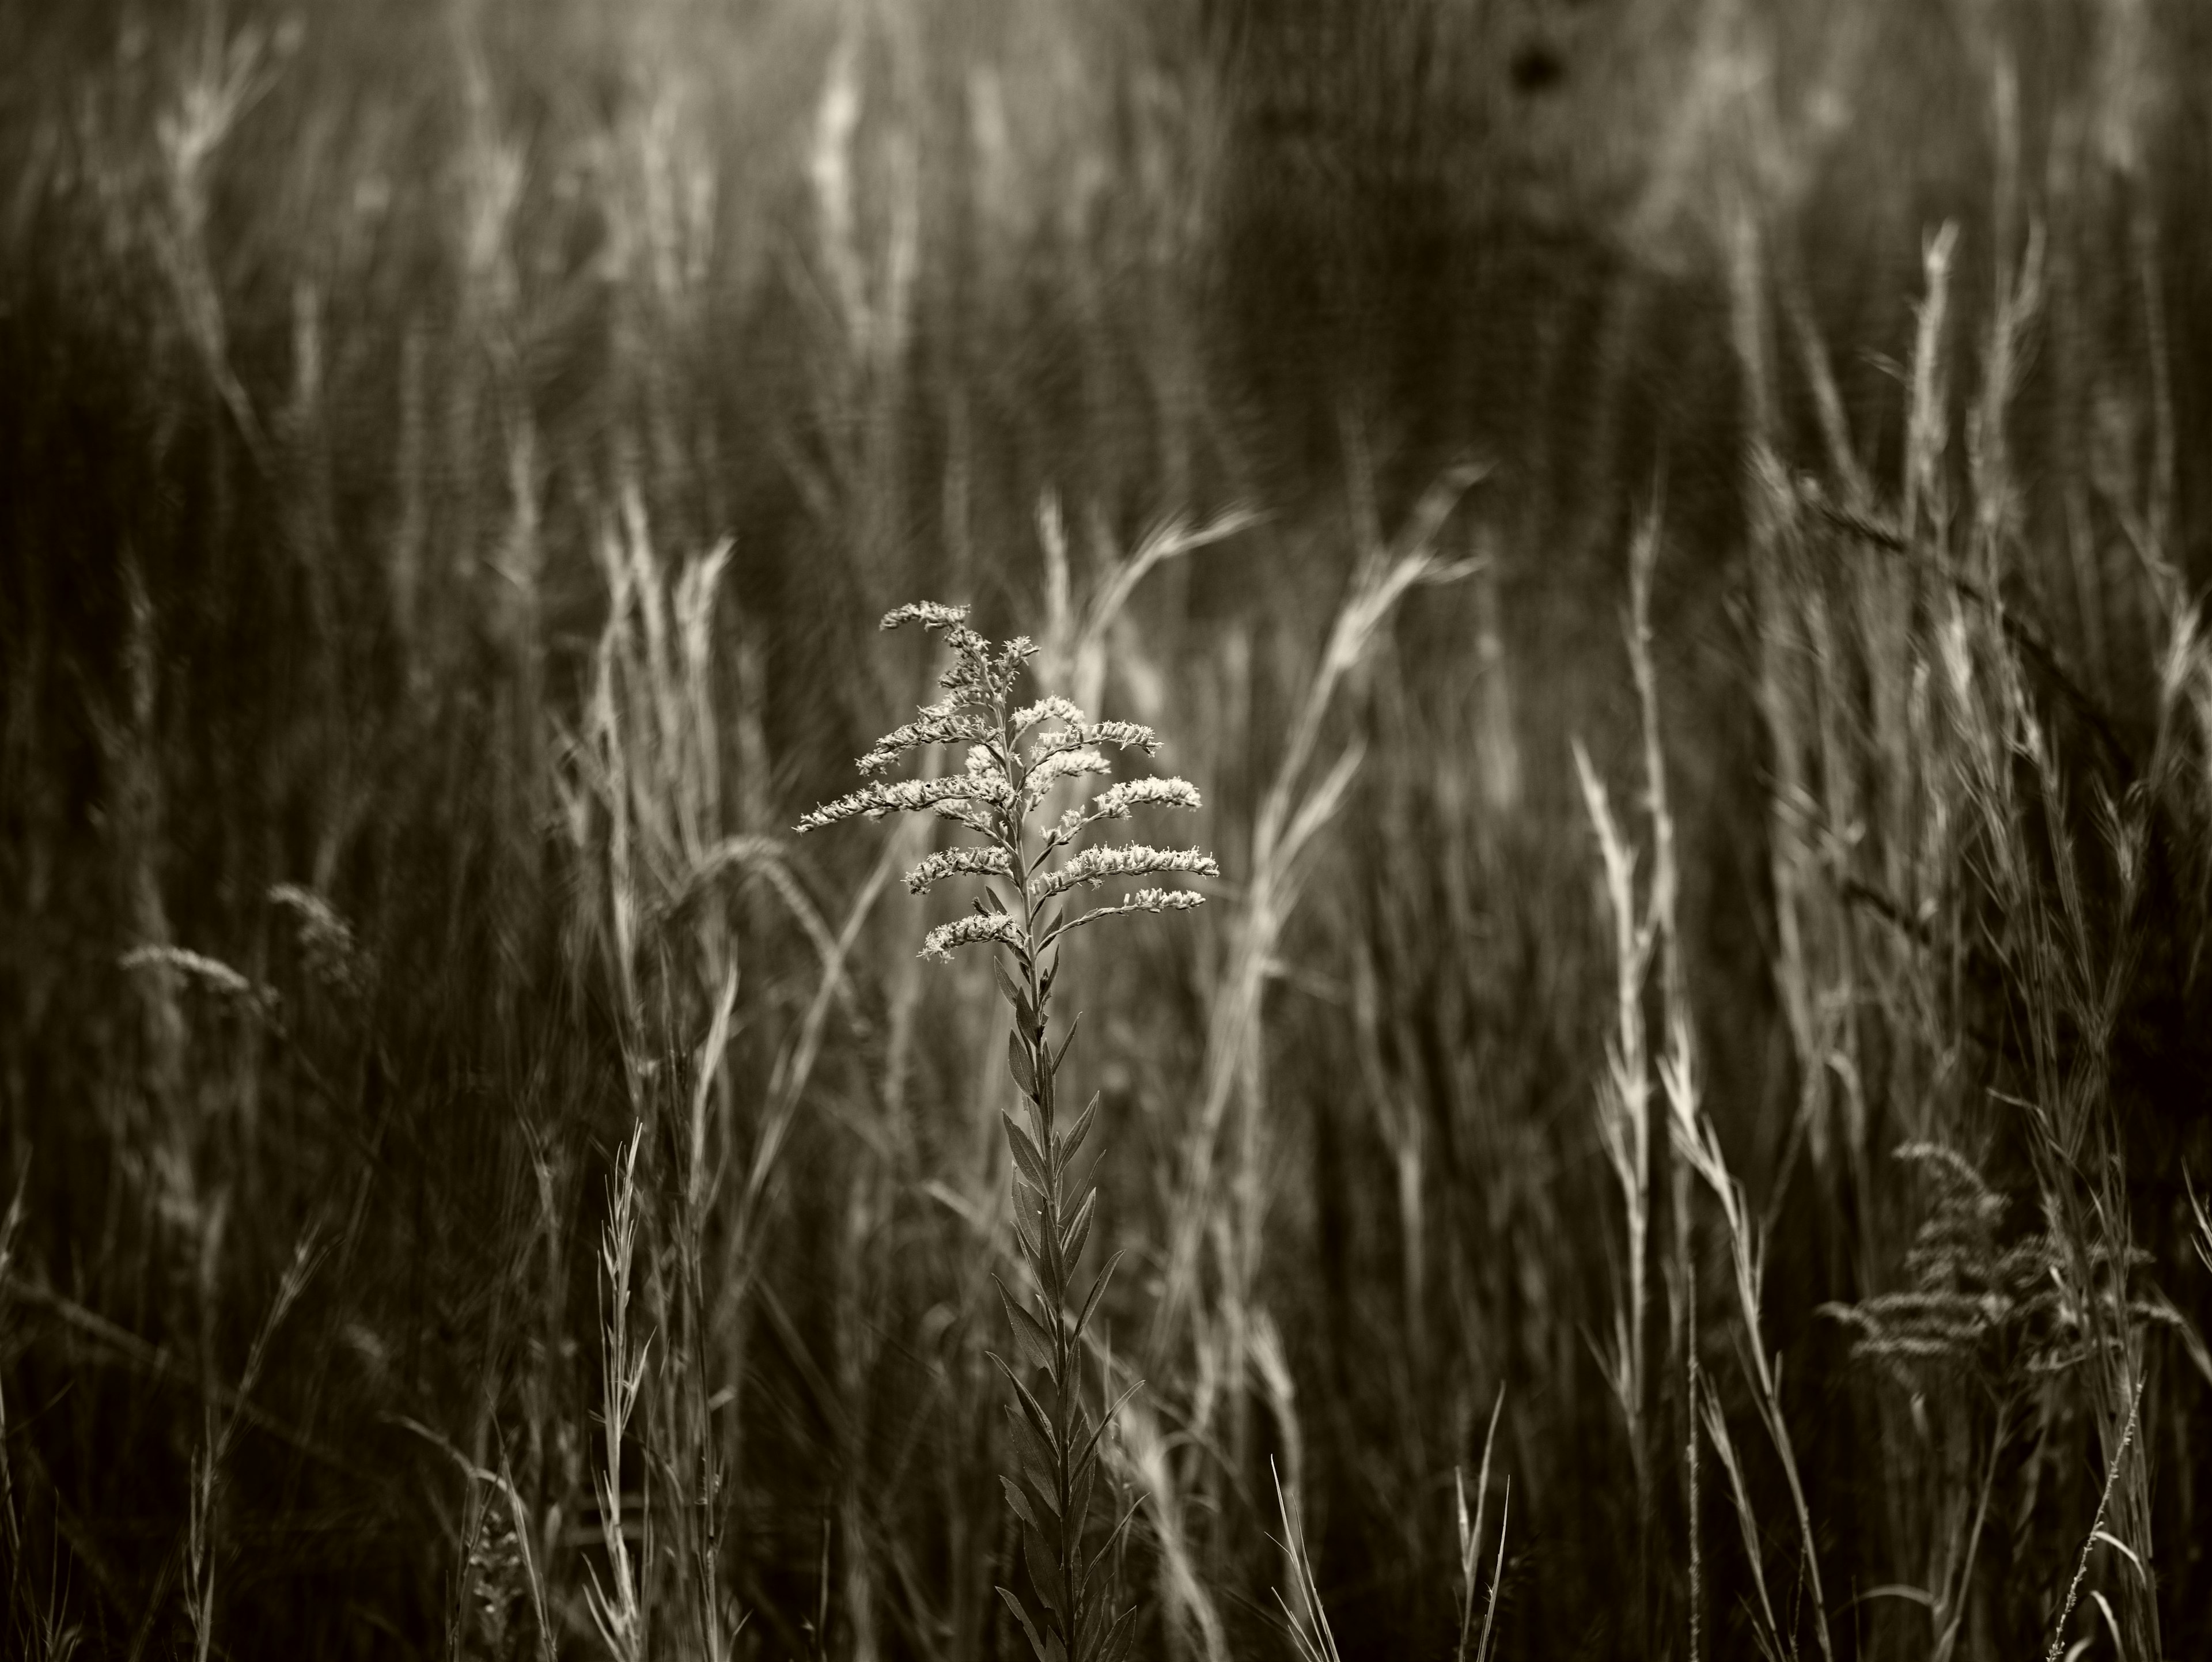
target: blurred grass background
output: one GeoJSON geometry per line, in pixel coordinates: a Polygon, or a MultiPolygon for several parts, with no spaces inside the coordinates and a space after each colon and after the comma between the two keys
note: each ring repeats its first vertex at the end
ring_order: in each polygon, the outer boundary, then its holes
{"type": "Polygon", "coordinates": [[[641,1321],[656,1336],[629,1489],[658,1654],[1010,1656],[989,1270],[1007,1252],[997,1033],[982,966],[921,967],[908,838],[787,835],[927,687],[925,650],[872,624],[907,599],[968,600],[1089,709],[1159,725],[1228,874],[1201,928],[1085,941],[1065,983],[1087,1013],[1077,1082],[1104,1093],[1103,1236],[1130,1251],[1109,1326],[1147,1386],[1115,1435],[1143,1653],[1216,1659],[1285,1649],[1273,1463],[1303,1501],[1319,1590],[1346,1657],[1443,1653],[1461,1626],[1452,1474],[1477,1465],[1492,1403],[1511,1491],[1499,1634],[1507,1655],[1738,1656],[1780,1641],[1863,1657],[2017,1654],[2046,1642],[2138,1391],[2132,1458],[2072,1636],[2149,1659],[2212,1647],[2203,1510],[2208,1266],[2191,1257],[2189,1175],[2212,1172],[2203,857],[2212,807],[2197,591],[2212,563],[2212,253],[2203,219],[2212,19],[2186,0],[678,0],[0,6],[0,1103],[15,1213],[3,1291],[10,1645],[26,1654],[587,1654],[609,1524],[592,1490],[611,1159],[642,1118],[641,1321]],[[1656,558],[1648,607],[1678,880],[1650,1049],[1684,1016],[1710,1120],[1767,1243],[1753,1331],[1692,1160],[1644,1123],[1650,1237],[1629,1237],[1606,1141],[1623,1019],[1609,898],[1570,746],[1579,739],[1637,837],[1648,717],[1622,637],[1638,526],[1656,558]],[[1339,603],[1418,531],[1475,573],[1404,601],[1314,703],[1339,603]],[[1341,802],[1295,861],[1267,825],[1357,752],[1341,802]],[[1914,1350],[1874,1301],[1938,1282],[1967,1312],[1914,1350]],[[1712,1389],[1740,1447],[1747,1528],[1696,1423],[1712,1389]],[[1467,458],[1486,471],[1430,523],[1433,482],[1467,458]],[[1614,1314],[1647,1278],[1655,1314],[1624,1350],[1614,1314]],[[1284,771],[1308,704],[1322,719],[1312,768],[1284,771]],[[1795,1441],[1752,1436],[1771,1395],[1795,1441]]]}

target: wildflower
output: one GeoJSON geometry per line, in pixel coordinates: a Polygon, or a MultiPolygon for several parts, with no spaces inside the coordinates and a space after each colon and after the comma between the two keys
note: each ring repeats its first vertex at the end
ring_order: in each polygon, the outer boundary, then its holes
{"type": "Polygon", "coordinates": [[[1117,783],[1095,797],[1087,819],[1127,819],[1133,808],[1142,806],[1172,807],[1195,811],[1202,805],[1197,789],[1180,778],[1146,777],[1117,783]]]}
{"type": "Polygon", "coordinates": [[[1009,718],[1010,728],[1017,737],[1044,721],[1055,720],[1070,728],[1080,728],[1084,720],[1083,712],[1069,700],[1058,695],[1048,695],[1036,702],[1017,709],[1009,718]]]}
{"type": "Polygon", "coordinates": [[[921,956],[942,962],[950,962],[953,952],[961,947],[983,942],[1020,947],[1023,934],[1018,921],[1006,912],[979,913],[929,929],[925,938],[921,956]]]}
{"type": "Polygon", "coordinates": [[[1147,807],[1197,808],[1199,793],[1182,779],[1137,779],[1113,785],[1048,824],[1032,826],[1030,815],[1066,780],[1111,772],[1106,748],[1157,750],[1152,729],[1127,721],[1089,722],[1079,708],[1055,694],[1011,709],[1011,691],[1036,649],[1022,636],[994,645],[968,627],[966,608],[921,602],[886,614],[886,630],[911,621],[942,633],[955,661],[939,681],[945,697],[875,743],[857,764],[863,774],[881,773],[907,751],[933,742],[968,744],[963,772],[949,777],[874,782],[806,813],[797,827],[803,832],[854,817],[929,811],[983,839],[930,853],[906,877],[916,894],[956,875],[995,882],[989,907],[927,930],[922,955],[942,961],[971,944],[1005,948],[1012,961],[996,960],[999,985],[1014,1015],[1008,1066],[1024,1099],[1026,1124],[1004,1116],[1016,1176],[1016,1234],[1037,1283],[1035,1301],[1024,1304],[1000,1287],[1021,1361],[1043,1380],[1034,1391],[1006,1361],[994,1357],[1015,1389],[1009,1411],[1022,1458],[1004,1484],[1043,1610],[1038,1620],[1012,1590],[999,1589],[1041,1661],[1116,1662],[1128,1653],[1134,1610],[1114,1614],[1087,1573],[1105,1554],[1087,1545],[1100,1425],[1083,1402],[1083,1338],[1112,1263],[1083,1298],[1072,1285],[1089,1235],[1095,1192],[1078,1192],[1071,1166],[1093,1123],[1097,1099],[1066,1130],[1055,1117],[1055,1081],[1068,1047],[1047,1042],[1058,941],[1072,930],[1111,916],[1191,910],[1204,897],[1188,890],[1149,886],[1069,918],[1039,904],[1079,886],[1170,872],[1218,877],[1218,863],[1201,851],[1132,843],[1076,849],[1090,825],[1147,807]],[[1018,742],[1048,722],[1024,758],[1018,742]],[[1044,869],[1048,856],[1075,849],[1055,869],[1044,869]]]}
{"type": "Polygon", "coordinates": [[[1025,808],[1042,801],[1057,784],[1066,779],[1109,772],[1110,765],[1098,751],[1089,748],[1064,750],[1052,753],[1030,768],[1023,785],[1023,802],[1025,808]]]}
{"type": "Polygon", "coordinates": [[[1194,890],[1146,888],[1135,892],[1119,910],[1139,910],[1156,913],[1167,911],[1192,910],[1204,904],[1206,897],[1194,890]]]}
{"type": "Polygon", "coordinates": [[[874,820],[888,812],[924,811],[948,800],[975,800],[996,802],[1012,800],[1012,788],[1002,776],[969,775],[873,784],[814,809],[799,821],[796,828],[801,833],[860,815],[874,820]]]}
{"type": "Polygon", "coordinates": [[[1110,745],[1121,749],[1140,749],[1149,754],[1157,751],[1159,741],[1153,730],[1140,724],[1120,721],[1085,723],[1077,710],[1075,719],[1061,728],[1041,734],[1032,742],[1030,760],[1033,767],[1060,752],[1110,745]]]}
{"type": "Polygon", "coordinates": [[[880,738],[854,765],[860,773],[871,775],[883,772],[908,750],[932,744],[975,743],[988,736],[988,730],[981,716],[957,714],[948,703],[925,707],[916,718],[880,738]]]}
{"type": "Polygon", "coordinates": [[[1206,896],[1195,891],[1177,889],[1144,888],[1136,892],[1118,904],[1093,908],[1056,927],[1051,933],[1055,936],[1107,917],[1144,912],[1155,914],[1193,910],[1204,904],[1206,896]]]}
{"type": "Polygon", "coordinates": [[[999,848],[976,848],[965,846],[934,852],[907,874],[906,882],[911,893],[926,894],[936,882],[954,875],[1012,875],[1012,860],[1005,849],[999,848]]]}
{"type": "Polygon", "coordinates": [[[885,631],[892,630],[909,621],[920,621],[926,629],[951,628],[964,624],[969,610],[965,605],[953,606],[933,602],[913,602],[899,606],[886,613],[879,623],[879,629],[885,631]]]}
{"type": "Polygon", "coordinates": [[[1219,870],[1211,857],[1194,849],[1160,849],[1133,843],[1081,849],[1054,870],[1040,870],[1048,855],[1076,846],[1094,822],[1128,818],[1139,807],[1198,808],[1199,792],[1181,779],[1147,777],[1117,782],[1095,795],[1089,809],[1068,808],[1049,825],[1032,828],[1027,818],[1061,782],[1111,773],[1108,748],[1157,752],[1159,736],[1146,725],[1118,721],[1092,721],[1071,700],[1053,692],[1011,709],[1012,688],[1036,649],[1026,636],[993,643],[969,627],[966,606],[920,601],[895,608],[881,619],[885,630],[914,622],[942,636],[954,660],[939,681],[945,695],[877,740],[855,764],[862,775],[882,775],[907,752],[931,744],[965,744],[963,771],[930,779],[875,780],[805,814],[795,827],[801,834],[853,818],[878,819],[888,813],[928,812],[984,839],[931,854],[907,874],[909,890],[920,895],[951,876],[1012,880],[1022,911],[988,922],[982,915],[931,931],[924,954],[943,959],[959,946],[986,941],[1007,946],[1033,974],[1037,954],[1071,929],[1106,916],[1188,909],[1198,902],[1162,898],[1171,892],[1150,888],[1121,904],[1095,908],[1070,921],[1036,922],[1035,905],[1077,885],[1171,872],[1216,877],[1219,870]],[[1030,739],[1026,758],[1016,746],[1039,728],[1030,739]]]}
{"type": "Polygon", "coordinates": [[[1219,876],[1218,864],[1211,856],[1194,849],[1164,849],[1140,844],[1099,845],[1081,850],[1055,870],[1032,878],[1028,887],[1032,899],[1042,899],[1083,883],[1094,886],[1110,878],[1176,871],[1210,877],[1219,876]]]}

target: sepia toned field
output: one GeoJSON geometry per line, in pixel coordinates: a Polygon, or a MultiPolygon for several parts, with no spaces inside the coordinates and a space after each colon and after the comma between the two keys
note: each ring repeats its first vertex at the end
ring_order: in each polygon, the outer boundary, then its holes
{"type": "Polygon", "coordinates": [[[0,1653],[12,1657],[1014,1659],[2177,1659],[2212,1653],[2212,15],[2190,0],[313,0],[0,6],[0,1653]]]}

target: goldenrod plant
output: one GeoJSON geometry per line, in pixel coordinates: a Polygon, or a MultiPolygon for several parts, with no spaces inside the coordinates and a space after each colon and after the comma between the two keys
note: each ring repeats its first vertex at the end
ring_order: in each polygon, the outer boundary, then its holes
{"type": "Polygon", "coordinates": [[[995,643],[969,627],[966,607],[915,602],[885,615],[884,630],[911,622],[942,634],[955,659],[940,682],[945,697],[877,741],[856,764],[862,774],[882,775],[918,746],[965,746],[961,772],[872,783],[809,813],[796,827],[802,833],[856,817],[927,811],[981,837],[930,853],[905,879],[917,896],[952,878],[980,879],[985,886],[967,916],[929,929],[922,955],[944,962],[969,946],[990,949],[998,987],[1013,1017],[1007,1061],[1027,1121],[1000,1113],[1013,1163],[1015,1236],[1035,1283],[1024,1298],[998,1282],[1019,1366],[992,1355],[1014,1395],[1007,1409],[1015,1463],[1000,1482],[1019,1530],[1032,1603],[1005,1585],[997,1589],[1040,1662],[1115,1662],[1129,1653],[1135,1607],[1115,1608],[1109,1562],[1129,1514],[1094,1547],[1090,1521],[1100,1495],[1101,1441],[1121,1403],[1094,1415],[1085,1401],[1085,1336],[1120,1256],[1111,1257],[1078,1299],[1078,1275],[1092,1228],[1097,1191],[1076,1175],[1075,1164],[1097,1119],[1097,1094],[1069,1125],[1057,1113],[1057,1083],[1075,1032],[1072,1021],[1054,1044],[1050,1030],[1060,945],[1072,932],[1112,917],[1193,910],[1204,898],[1191,888],[1148,886],[1093,905],[1088,898],[1107,883],[1158,875],[1218,877],[1215,859],[1196,849],[1094,840],[1099,828],[1143,808],[1199,809],[1199,792],[1183,779],[1151,775],[1117,782],[1053,816],[1048,807],[1060,787],[1110,773],[1107,748],[1153,753],[1158,735],[1139,723],[1097,721],[1057,694],[1016,708],[1013,693],[1036,648],[1025,636],[995,643]]]}

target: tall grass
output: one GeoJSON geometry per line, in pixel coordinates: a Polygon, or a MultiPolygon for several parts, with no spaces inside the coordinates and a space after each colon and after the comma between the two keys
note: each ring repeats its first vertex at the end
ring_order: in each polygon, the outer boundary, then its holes
{"type": "Polygon", "coordinates": [[[1712,4],[1171,9],[1043,3],[319,6],[295,18],[241,3],[0,18],[0,1534],[8,1654],[983,1657],[2196,1655],[2212,1642],[2205,1582],[2207,928],[2212,915],[2212,648],[2205,632],[2197,126],[2185,91],[2212,44],[2191,7],[1712,4]],[[980,812],[975,844],[788,833],[936,676],[935,648],[868,622],[923,593],[969,600],[958,644],[1034,635],[1037,673],[1118,735],[1161,728],[1200,791],[1145,776],[1107,789],[1120,807],[1188,807],[1220,873],[1197,916],[1066,935],[1041,911],[1128,845],[1036,857],[1091,747],[921,749],[907,793],[980,812]],[[931,875],[1012,878],[1001,905],[952,923],[931,875]],[[914,946],[974,934],[1012,956],[924,966],[914,946]],[[974,808],[1002,775],[1021,825],[974,808]]]}

